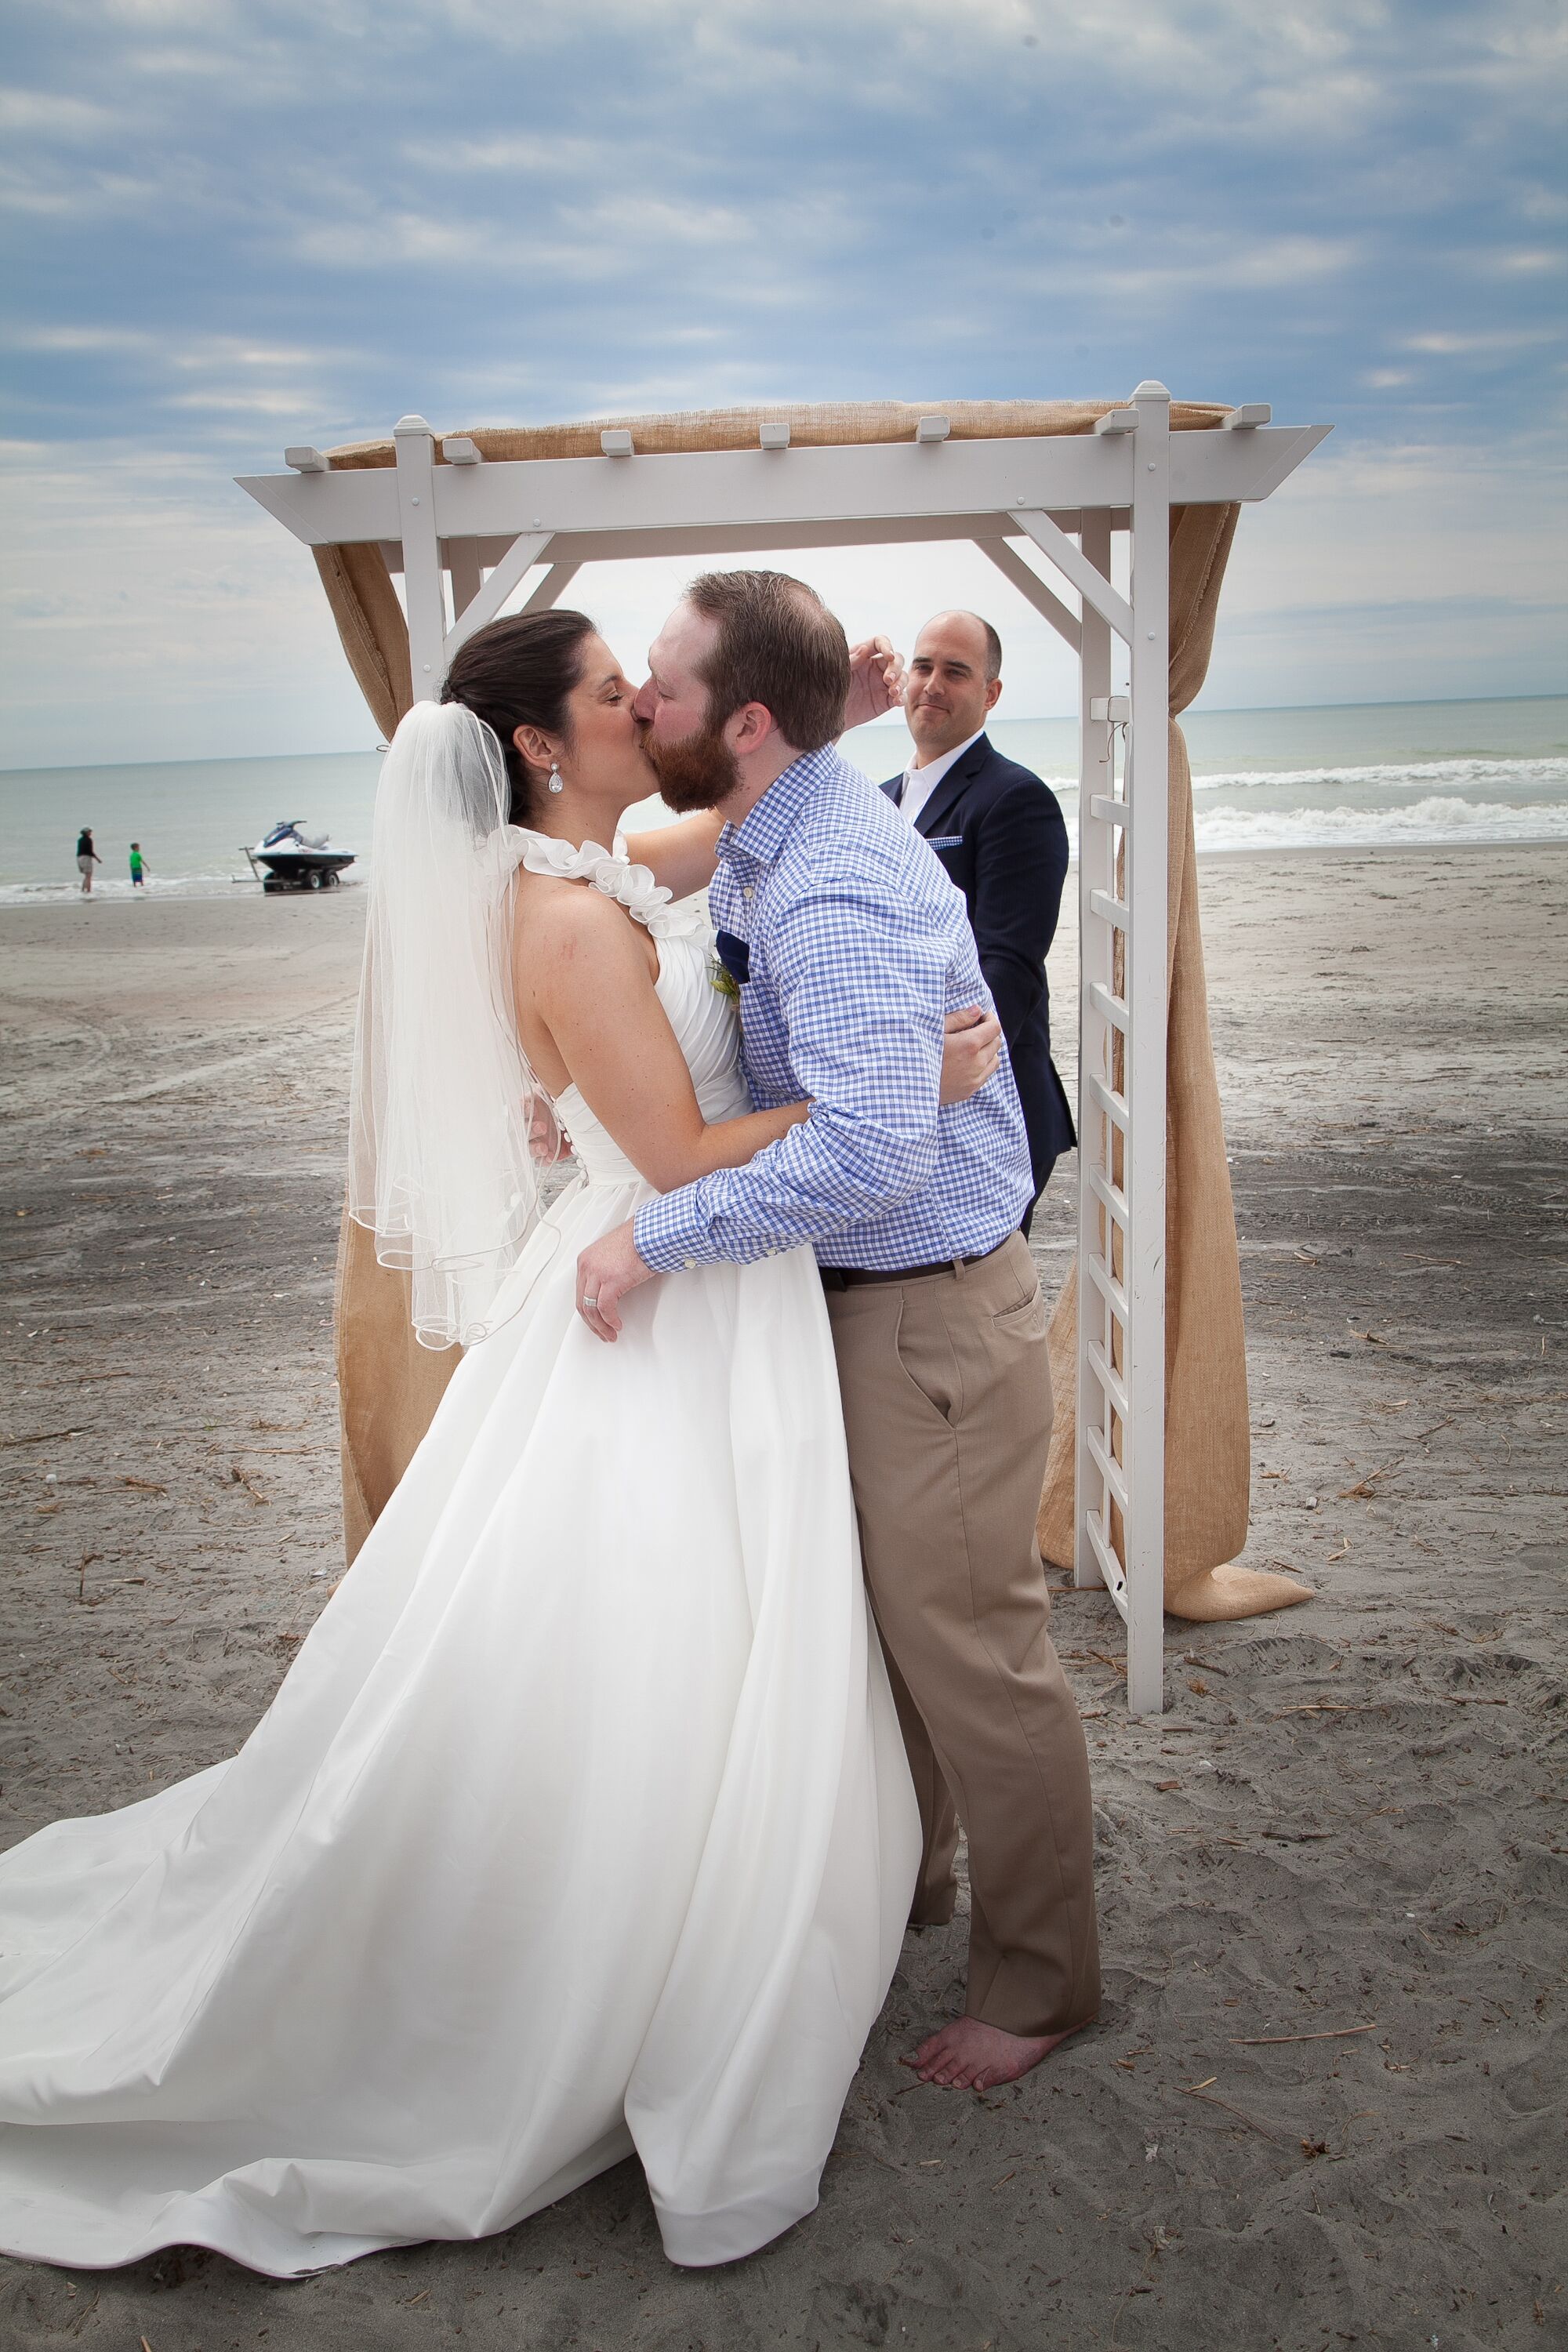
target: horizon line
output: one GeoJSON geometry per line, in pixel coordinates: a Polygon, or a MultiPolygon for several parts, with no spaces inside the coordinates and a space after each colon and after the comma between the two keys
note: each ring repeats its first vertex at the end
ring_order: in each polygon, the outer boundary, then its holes
{"type": "MultiPolygon", "coordinates": [[[[1178,715],[1178,719],[1230,716],[1286,715],[1310,711],[1455,708],[1508,702],[1568,700],[1568,688],[1529,693],[1455,697],[1387,698],[1373,701],[1280,705],[1242,705],[1206,709],[1194,704],[1178,715]]],[[[374,744],[349,751],[229,754],[220,753],[109,761],[100,760],[0,767],[0,775],[68,773],[91,769],[102,769],[263,763],[289,759],[344,759],[374,756],[383,747],[374,744]]],[[[1076,723],[1077,712],[1003,714],[998,724],[1076,723]]],[[[852,736],[881,727],[892,732],[901,720],[889,712],[846,733],[852,736]]]]}

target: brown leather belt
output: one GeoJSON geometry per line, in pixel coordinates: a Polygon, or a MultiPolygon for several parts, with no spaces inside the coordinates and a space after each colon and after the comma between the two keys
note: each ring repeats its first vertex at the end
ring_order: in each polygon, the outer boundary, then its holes
{"type": "Polygon", "coordinates": [[[951,1273],[955,1275],[963,1269],[984,1262],[998,1251],[1014,1236],[1010,1234],[988,1252],[893,1269],[819,1266],[819,1271],[825,1288],[843,1289],[864,1285],[900,1283],[951,1273]]]}

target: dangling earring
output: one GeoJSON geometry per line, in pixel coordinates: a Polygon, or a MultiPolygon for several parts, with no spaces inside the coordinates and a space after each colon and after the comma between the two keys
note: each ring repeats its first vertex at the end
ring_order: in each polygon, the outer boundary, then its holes
{"type": "Polygon", "coordinates": [[[547,788],[552,794],[560,794],[563,790],[563,783],[559,772],[558,764],[552,761],[551,773],[547,788]]]}

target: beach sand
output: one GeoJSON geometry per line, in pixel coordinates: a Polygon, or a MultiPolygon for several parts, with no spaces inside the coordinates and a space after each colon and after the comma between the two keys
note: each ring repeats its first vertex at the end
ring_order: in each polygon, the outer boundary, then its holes
{"type": "MultiPolygon", "coordinates": [[[[285,2285],[188,2249],[111,2274],[0,2264],[0,2337],[9,2346],[389,2352],[448,2345],[679,2352],[893,2345],[927,2352],[1141,2347],[1536,2347],[1568,2341],[1563,2169],[1564,1870],[1565,1380],[1553,1244],[1563,1222],[1568,857],[1528,848],[1207,861],[1201,870],[1213,1013],[1242,1235],[1256,1447],[1251,1558],[1300,1571],[1320,1597],[1282,1617],[1169,1632],[1169,1714],[1134,1724],[1122,1712],[1121,1625],[1103,1593],[1061,1595],[1055,1627],[1087,1717],[1096,1783],[1107,2000],[1100,2021],[1020,2085],[976,2099],[916,2084],[897,2057],[961,1996],[962,1928],[914,1937],[847,2109],[817,2213],[750,2263],[710,2273],[669,2269],[633,2164],[500,2238],[400,2252],[285,2285]]],[[[0,1667],[0,1839],[131,1800],[236,1748],[264,1706],[339,1569],[331,1292],[362,895],[319,900],[79,906],[0,917],[8,1080],[5,1493],[15,1642],[0,1667]]],[[[1036,1227],[1051,1285],[1068,1262],[1072,1162],[1036,1227]]],[[[1051,958],[1062,1034],[1073,999],[1070,922],[1051,958]]]]}

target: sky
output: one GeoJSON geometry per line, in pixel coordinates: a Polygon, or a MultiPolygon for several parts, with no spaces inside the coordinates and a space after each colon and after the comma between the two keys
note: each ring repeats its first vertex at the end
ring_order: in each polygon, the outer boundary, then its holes
{"type": "MultiPolygon", "coordinates": [[[[1243,515],[1204,705],[1225,708],[1568,691],[1566,16],[1550,0],[0,0],[0,212],[4,216],[0,766],[359,750],[375,732],[341,656],[308,552],[232,485],[236,473],[279,470],[284,446],[379,436],[412,409],[443,431],[650,409],[841,398],[1121,397],[1152,375],[1183,398],[1271,401],[1277,422],[1331,424],[1331,438],[1274,499],[1243,515]]],[[[902,645],[936,605],[978,603],[1004,633],[1008,715],[1065,712],[1074,691],[1066,652],[977,553],[947,549],[834,553],[802,562],[855,633],[883,626],[902,645]]],[[[573,587],[633,670],[684,575],[655,562],[585,569],[573,587]]]]}

